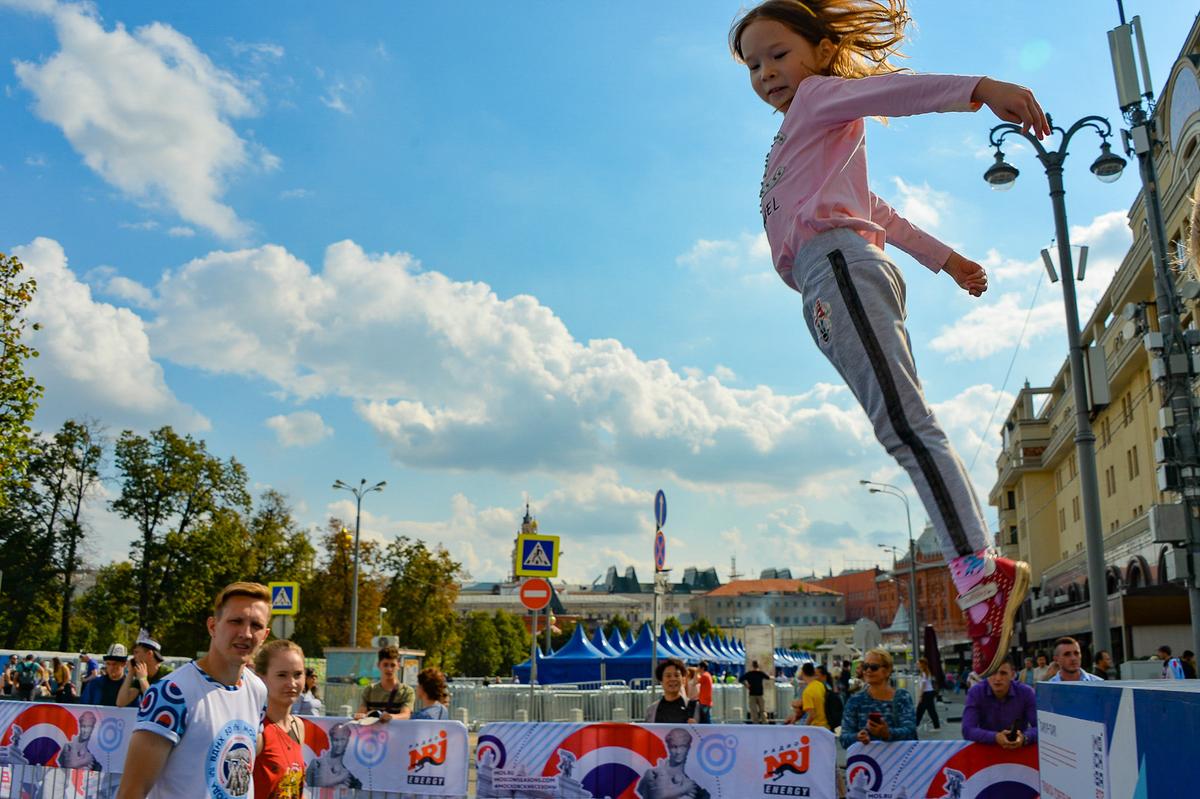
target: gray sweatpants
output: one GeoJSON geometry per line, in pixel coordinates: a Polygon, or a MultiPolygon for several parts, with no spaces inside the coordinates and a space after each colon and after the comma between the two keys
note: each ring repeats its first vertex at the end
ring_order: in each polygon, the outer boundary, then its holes
{"type": "Polygon", "coordinates": [[[870,419],[877,439],[908,473],[933,524],[947,561],[988,548],[990,542],[980,506],[964,467],[925,401],[916,370],[905,322],[905,285],[901,272],[883,252],[849,229],[836,229],[818,235],[803,246],[794,261],[792,281],[804,298],[804,318],[816,344],[844,379],[870,419]]]}

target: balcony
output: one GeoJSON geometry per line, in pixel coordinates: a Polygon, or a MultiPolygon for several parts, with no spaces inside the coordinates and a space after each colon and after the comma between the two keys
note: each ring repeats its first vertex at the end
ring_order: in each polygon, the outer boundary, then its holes
{"type": "Polygon", "coordinates": [[[1121,330],[1120,319],[1115,319],[1102,336],[1101,343],[1104,349],[1110,385],[1118,386],[1128,381],[1130,365],[1141,365],[1145,359],[1135,359],[1135,353],[1144,352],[1141,336],[1137,335],[1126,338],[1121,330]]]}

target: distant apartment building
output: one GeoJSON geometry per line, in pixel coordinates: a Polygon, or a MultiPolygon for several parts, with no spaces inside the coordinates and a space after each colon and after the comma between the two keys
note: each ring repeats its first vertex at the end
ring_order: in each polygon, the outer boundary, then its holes
{"type": "Polygon", "coordinates": [[[838,574],[820,578],[812,577],[806,578],[807,583],[836,591],[844,596],[845,622],[852,624],[862,618],[872,620],[882,628],[891,623],[892,618],[885,615],[880,606],[878,579],[884,572],[878,566],[867,569],[845,570],[838,574]]]}
{"type": "Polygon", "coordinates": [[[723,628],[733,630],[747,625],[774,624],[777,628],[790,627],[818,627],[822,625],[842,625],[845,620],[844,597],[838,592],[798,580],[774,578],[766,579],[733,581],[692,599],[692,616],[705,618],[723,628]]]}
{"type": "MultiPolygon", "coordinates": [[[[998,545],[1006,555],[1028,561],[1033,571],[1033,593],[1025,609],[1021,644],[1043,647],[1064,634],[1080,638],[1086,646],[1091,639],[1089,602],[1107,598],[1116,660],[1146,657],[1164,643],[1183,649],[1190,645],[1188,602],[1172,546],[1154,531],[1166,528],[1179,498],[1171,483],[1170,447],[1161,436],[1162,389],[1151,374],[1152,354],[1146,349],[1158,327],[1155,289],[1144,195],[1140,192],[1127,216],[1134,240],[1081,332],[1082,344],[1103,358],[1090,369],[1089,412],[1094,430],[1106,577],[1104,586],[1089,585],[1075,437],[1075,407],[1071,375],[1066,361],[1047,386],[1023,386],[1004,423],[997,478],[988,498],[999,514],[998,545]]],[[[1190,194],[1200,171],[1200,16],[1187,36],[1154,112],[1160,146],[1155,152],[1161,205],[1172,258],[1179,258],[1189,233],[1190,194]]],[[[1176,271],[1176,288],[1184,288],[1184,327],[1198,329],[1193,273],[1181,267],[1176,271]]],[[[1136,164],[1131,164],[1125,179],[1137,179],[1136,164]]]]}

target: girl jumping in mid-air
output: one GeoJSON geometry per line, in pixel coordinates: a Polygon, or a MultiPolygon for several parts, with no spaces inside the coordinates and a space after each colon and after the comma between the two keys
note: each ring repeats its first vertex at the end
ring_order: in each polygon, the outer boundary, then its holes
{"type": "Polygon", "coordinates": [[[932,521],[957,588],[973,642],[973,671],[984,677],[1000,666],[1009,645],[1014,619],[1030,585],[1028,565],[991,555],[988,531],[967,474],[923,396],[905,327],[905,285],[902,275],[883,250],[886,241],[895,244],[933,272],[945,272],[974,297],[987,290],[985,270],[907,221],[868,188],[863,118],[989,108],[1002,119],[1022,124],[1041,138],[1050,133],[1048,121],[1029,89],[987,78],[901,73],[888,60],[896,55],[909,19],[903,0],[768,0],[736,20],[730,33],[730,49],[748,68],[754,92],[785,117],[768,155],[760,194],[761,210],[776,269],[786,284],[803,294],[805,320],[815,342],[845,380],[871,420],[878,439],[908,472],[932,521]]]}

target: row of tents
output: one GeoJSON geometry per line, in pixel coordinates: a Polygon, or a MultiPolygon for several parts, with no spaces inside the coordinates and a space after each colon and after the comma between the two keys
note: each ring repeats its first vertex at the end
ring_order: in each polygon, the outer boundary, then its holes
{"type": "MultiPolygon", "coordinates": [[[[747,655],[743,643],[733,638],[694,635],[687,632],[661,630],[656,640],[649,623],[644,624],[635,638],[631,631],[627,640],[615,628],[607,638],[599,624],[589,639],[585,625],[581,623],[576,626],[571,639],[558,650],[548,654],[535,646],[537,669],[536,682],[540,684],[580,683],[607,680],[631,681],[650,677],[652,660],[656,652],[659,660],[676,658],[690,665],[705,661],[714,675],[740,677],[747,667],[747,655]]],[[[811,654],[794,650],[776,649],[774,653],[774,672],[776,676],[792,677],[804,662],[816,661],[811,654]]],[[[531,670],[530,659],[512,668],[514,677],[528,685],[531,670]]]]}

